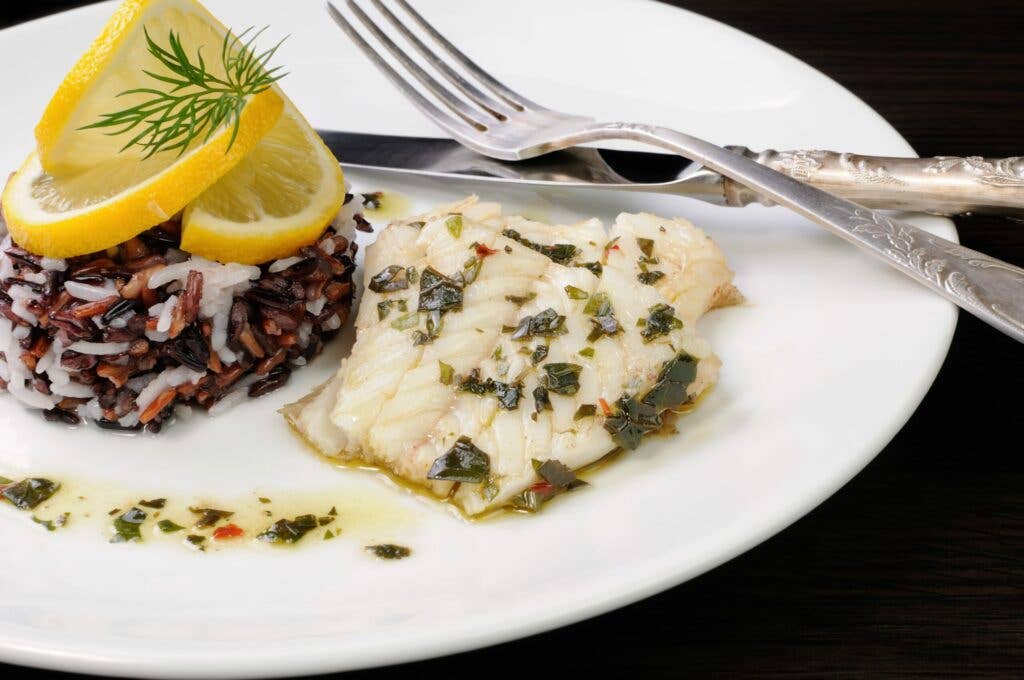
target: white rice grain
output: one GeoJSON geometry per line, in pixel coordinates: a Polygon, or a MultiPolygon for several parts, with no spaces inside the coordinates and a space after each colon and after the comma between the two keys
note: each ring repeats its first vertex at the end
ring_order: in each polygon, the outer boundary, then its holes
{"type": "Polygon", "coordinates": [[[68,350],[77,352],[82,354],[97,355],[104,355],[119,354],[128,351],[131,343],[125,342],[98,342],[78,341],[69,345],[68,350]]]}
{"type": "Polygon", "coordinates": [[[117,292],[116,288],[112,282],[107,286],[103,287],[69,280],[64,285],[65,290],[72,296],[78,299],[89,301],[96,301],[104,299],[117,292]]]}

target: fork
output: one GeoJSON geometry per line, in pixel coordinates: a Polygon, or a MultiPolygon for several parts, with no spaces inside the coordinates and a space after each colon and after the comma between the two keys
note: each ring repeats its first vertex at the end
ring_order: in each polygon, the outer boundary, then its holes
{"type": "Polygon", "coordinates": [[[427,69],[408,53],[354,0],[344,2],[360,24],[394,60],[395,66],[350,23],[339,7],[341,0],[328,0],[328,12],[350,38],[413,104],[457,141],[479,153],[502,160],[522,160],[585,143],[604,140],[630,140],[655,146],[691,159],[788,208],[868,252],[1020,342],[1024,342],[1024,269],[933,235],[913,225],[837,197],[694,136],[664,127],[628,122],[605,122],[544,107],[506,86],[470,59],[404,0],[392,0],[407,18],[402,20],[381,0],[370,0],[385,24],[419,54],[427,69]]]}

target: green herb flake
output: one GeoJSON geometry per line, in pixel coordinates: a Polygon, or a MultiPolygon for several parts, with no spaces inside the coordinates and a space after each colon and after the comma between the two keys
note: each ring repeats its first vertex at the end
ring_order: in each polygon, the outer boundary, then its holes
{"type": "Polygon", "coordinates": [[[637,238],[636,241],[638,246],[643,254],[647,258],[651,258],[653,254],[653,250],[655,243],[652,239],[644,238],[637,238]]]}
{"type": "Polygon", "coordinates": [[[138,505],[145,507],[153,509],[161,509],[165,507],[167,500],[166,498],[157,498],[150,500],[140,500],[138,505]]]}
{"type": "Polygon", "coordinates": [[[330,510],[327,513],[328,516],[337,516],[338,514],[338,510],[337,512],[336,506],[332,506],[330,510]]]}
{"type": "Polygon", "coordinates": [[[142,542],[141,530],[141,526],[147,517],[147,513],[137,507],[132,507],[113,520],[113,526],[115,534],[110,541],[111,543],[134,542],[142,542]]]}
{"type": "Polygon", "coordinates": [[[510,229],[506,229],[501,233],[508,238],[526,247],[547,257],[556,263],[566,265],[576,256],[578,250],[575,245],[567,244],[542,245],[531,241],[522,236],[518,231],[510,229]]]}
{"type": "Polygon", "coordinates": [[[461,274],[464,286],[467,286],[473,283],[477,278],[483,265],[483,258],[477,257],[473,257],[466,260],[461,274]]]}
{"type": "Polygon", "coordinates": [[[445,227],[454,239],[460,239],[463,229],[463,217],[459,213],[448,217],[445,221],[445,227]]]}
{"type": "MultiPolygon", "coordinates": [[[[552,308],[548,308],[532,316],[526,316],[518,322],[516,326],[510,330],[512,340],[526,340],[536,337],[554,337],[568,332],[565,326],[565,317],[559,314],[552,308]]],[[[511,328],[504,325],[503,330],[511,328]]]]}
{"type": "Polygon", "coordinates": [[[544,481],[556,487],[571,489],[586,485],[587,483],[578,479],[576,474],[569,468],[558,460],[552,459],[541,461],[533,459],[532,462],[534,469],[544,481]]]}
{"type": "Polygon", "coordinates": [[[534,389],[532,394],[535,404],[535,414],[545,410],[553,410],[548,391],[544,386],[539,386],[534,389]]]}
{"type": "Polygon", "coordinates": [[[600,278],[603,273],[603,267],[600,261],[593,261],[595,262],[580,263],[574,266],[587,269],[597,277],[600,278]]]}
{"type": "Polygon", "coordinates": [[[47,531],[52,532],[66,525],[71,513],[67,512],[65,512],[52,519],[45,520],[39,518],[34,515],[31,517],[32,521],[44,527],[47,531]]]}
{"type": "Polygon", "coordinates": [[[406,268],[406,277],[410,284],[417,284],[419,277],[419,275],[415,267],[410,266],[406,268]]]}
{"type": "Polygon", "coordinates": [[[385,293],[408,289],[410,283],[407,270],[403,267],[399,265],[390,265],[377,274],[372,277],[368,286],[371,291],[378,293],[385,293]]]}
{"type": "Polygon", "coordinates": [[[656,270],[652,271],[642,271],[637,277],[640,282],[645,285],[653,285],[665,276],[664,272],[656,270]]]}
{"type": "Polygon", "coordinates": [[[378,558],[388,560],[398,560],[406,558],[411,555],[411,549],[406,547],[393,544],[366,545],[366,549],[378,558]]]}
{"type": "Polygon", "coordinates": [[[595,355],[595,351],[593,347],[586,347],[578,351],[578,354],[587,358],[593,358],[595,355]]]}
{"type": "Polygon", "coordinates": [[[229,518],[235,513],[228,511],[211,508],[202,508],[189,506],[189,511],[199,516],[192,528],[199,529],[212,527],[222,520],[229,518]]]}
{"type": "Polygon", "coordinates": [[[592,404],[582,404],[577,410],[574,415],[574,421],[580,420],[585,418],[592,417],[596,414],[596,405],[592,404]]]}
{"type": "Polygon", "coordinates": [[[53,496],[60,488],[61,484],[44,478],[27,478],[4,487],[0,492],[0,496],[21,510],[32,510],[53,496]]]}
{"type": "Polygon", "coordinates": [[[549,346],[542,344],[538,344],[534,349],[531,355],[531,361],[533,365],[537,365],[547,357],[549,353],[549,346]]]}
{"type": "Polygon", "coordinates": [[[593,327],[587,338],[588,342],[594,342],[603,336],[609,336],[617,334],[621,330],[618,320],[615,318],[610,300],[607,294],[603,292],[596,292],[590,298],[584,309],[584,313],[590,315],[593,327]]]}
{"type": "Polygon", "coordinates": [[[304,514],[290,520],[286,519],[279,520],[255,537],[260,541],[273,544],[294,544],[303,538],[306,534],[319,526],[317,518],[311,514],[304,514]]]}
{"type": "Polygon", "coordinates": [[[175,533],[184,530],[184,527],[168,519],[161,519],[156,525],[161,532],[166,533],[175,533]]]}
{"type": "Polygon", "coordinates": [[[644,402],[660,410],[677,408],[688,401],[688,387],[696,378],[698,360],[685,353],[680,353],[676,357],[665,363],[654,385],[643,398],[644,402]]]}
{"type": "Polygon", "coordinates": [[[199,551],[205,551],[206,536],[195,534],[188,534],[185,539],[189,545],[199,551]]]}
{"type": "Polygon", "coordinates": [[[425,226],[425,222],[421,221],[414,221],[407,223],[407,226],[417,229],[423,229],[425,226]]]}
{"type": "Polygon", "coordinates": [[[413,334],[413,342],[414,346],[418,346],[432,343],[440,334],[443,327],[443,323],[442,312],[435,310],[425,313],[426,318],[425,323],[425,331],[416,330],[413,334]]]}
{"type": "Polygon", "coordinates": [[[498,495],[500,491],[500,487],[492,480],[489,479],[485,485],[481,488],[481,497],[487,502],[493,501],[498,495]]]}
{"type": "Polygon", "coordinates": [[[420,278],[420,292],[418,310],[422,312],[436,311],[443,314],[448,311],[461,309],[463,302],[463,291],[458,282],[442,274],[431,267],[427,267],[423,272],[420,278]]]}
{"type": "Polygon", "coordinates": [[[258,501],[262,504],[268,504],[272,502],[270,498],[264,497],[258,497],[258,501]]]}
{"type": "Polygon", "coordinates": [[[569,298],[575,300],[585,300],[590,296],[586,291],[572,285],[567,285],[563,288],[569,298]]]}
{"type": "Polygon", "coordinates": [[[460,391],[468,392],[480,396],[487,394],[488,390],[486,381],[481,379],[479,369],[473,369],[464,377],[460,381],[458,386],[460,391]]]}
{"type": "Polygon", "coordinates": [[[442,361],[439,361],[439,381],[444,385],[451,385],[454,378],[454,367],[442,361]]]}
{"type": "Polygon", "coordinates": [[[638,401],[635,397],[624,395],[615,402],[616,408],[611,415],[605,418],[603,425],[616,443],[622,448],[632,450],[638,447],[644,435],[661,427],[662,421],[659,410],[651,405],[638,401]]]}
{"type": "Polygon", "coordinates": [[[480,396],[492,395],[497,398],[501,407],[507,410],[514,410],[518,407],[522,392],[522,384],[518,382],[511,384],[494,380],[490,378],[482,381],[479,369],[474,369],[460,380],[458,387],[460,391],[471,393],[480,396]]]}
{"type": "Polygon", "coordinates": [[[595,292],[589,299],[587,304],[584,308],[584,313],[591,316],[598,316],[609,315],[613,313],[612,307],[608,295],[603,292],[595,292]]]}
{"type": "Polygon", "coordinates": [[[674,308],[664,303],[660,303],[649,308],[649,316],[643,322],[643,328],[641,332],[644,342],[648,343],[673,331],[683,328],[683,322],[674,316],[674,308]]]}
{"type": "Polygon", "coordinates": [[[542,385],[550,392],[566,396],[573,396],[579,391],[579,376],[583,367],[577,364],[567,363],[549,363],[542,366],[547,375],[542,378],[542,385]]]}
{"type": "Polygon", "coordinates": [[[330,540],[334,538],[335,538],[336,534],[332,533],[330,529],[326,530],[323,536],[323,540],[330,540]]]}
{"type": "Polygon", "coordinates": [[[521,306],[537,297],[537,292],[531,292],[523,295],[506,295],[505,300],[514,304],[517,306],[521,306]]]}
{"type": "Polygon", "coordinates": [[[514,410],[518,407],[522,394],[522,385],[519,383],[511,384],[499,381],[489,380],[489,390],[498,400],[500,406],[506,410],[514,410]]]}
{"type": "Polygon", "coordinates": [[[317,518],[318,526],[326,526],[330,524],[335,521],[336,517],[326,516],[322,516],[317,518]]]}
{"type": "Polygon", "coordinates": [[[603,336],[611,336],[617,334],[621,329],[617,320],[613,315],[605,315],[591,318],[591,322],[593,326],[591,331],[587,337],[587,342],[595,342],[603,336]]]}
{"type": "Polygon", "coordinates": [[[415,328],[419,325],[419,314],[416,312],[409,312],[392,321],[390,325],[396,330],[403,331],[415,328]]]}
{"type": "Polygon", "coordinates": [[[475,484],[483,483],[488,478],[490,471],[490,460],[488,455],[473,444],[469,437],[461,436],[448,452],[434,461],[427,475],[427,479],[475,484]]]}
{"type": "Polygon", "coordinates": [[[534,460],[532,462],[534,469],[543,481],[533,485],[511,501],[514,508],[521,511],[534,512],[539,511],[545,502],[558,495],[582,486],[586,486],[586,482],[578,479],[572,470],[559,461],[553,459],[545,461],[534,460]]]}

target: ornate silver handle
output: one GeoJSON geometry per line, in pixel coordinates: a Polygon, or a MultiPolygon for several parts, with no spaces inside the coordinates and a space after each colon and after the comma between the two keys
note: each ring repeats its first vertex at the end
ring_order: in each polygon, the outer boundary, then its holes
{"type": "MultiPolygon", "coordinates": [[[[920,159],[870,156],[819,150],[775,151],[754,152],[744,147],[726,147],[758,162],[800,181],[868,207],[952,215],[972,212],[1024,216],[1024,157],[989,159],[978,157],[940,157],[920,159]]],[[[724,188],[727,205],[742,206],[757,202],[773,206],[773,201],[732,180],[726,179],[724,188]]]]}
{"type": "Polygon", "coordinates": [[[603,123],[587,131],[591,139],[632,139],[661,147],[701,163],[774,202],[787,207],[828,229],[848,241],[886,261],[890,265],[1020,342],[1024,342],[1024,270],[936,236],[916,227],[830,194],[746,157],[691,136],[666,128],[628,123],[603,123]]]}

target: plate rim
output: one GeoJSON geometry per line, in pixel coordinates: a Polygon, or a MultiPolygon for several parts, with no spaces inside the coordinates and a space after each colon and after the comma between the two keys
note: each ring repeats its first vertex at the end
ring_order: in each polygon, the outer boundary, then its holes
{"type": "MultiPolygon", "coordinates": [[[[246,650],[246,655],[229,659],[221,652],[197,654],[193,651],[187,660],[170,654],[164,656],[97,653],[80,644],[56,649],[28,638],[6,637],[0,625],[0,662],[70,672],[123,677],[231,678],[300,676],[396,665],[456,654],[529,637],[596,617],[651,597],[708,572],[763,543],[790,526],[837,493],[878,456],[915,413],[933,385],[946,360],[960,315],[956,306],[947,302],[946,326],[935,331],[940,336],[932,364],[914,392],[907,391],[907,411],[891,421],[891,427],[879,430],[866,448],[874,453],[854,461],[812,494],[808,494],[758,526],[758,531],[744,531],[744,540],[717,540],[728,548],[705,550],[708,555],[685,569],[671,568],[672,560],[665,558],[663,568],[649,570],[640,584],[631,578],[631,587],[613,590],[605,588],[605,592],[582,605],[576,597],[570,611],[564,612],[548,604],[544,612],[495,617],[499,623],[480,630],[470,620],[458,632],[446,627],[446,640],[425,636],[420,632],[401,632],[396,652],[395,634],[384,644],[366,646],[355,653],[334,654],[329,643],[307,642],[289,653],[287,646],[246,650]],[[169,672],[167,664],[172,658],[175,667],[169,672]]],[[[765,40],[718,20],[682,7],[651,1],[644,4],[669,13],[682,12],[690,21],[705,22],[764,48],[823,79],[855,100],[915,156],[916,151],[890,122],[853,92],[820,70],[765,40]]],[[[0,38],[32,28],[64,15],[84,14],[117,4],[116,0],[111,0],[44,15],[0,30],[0,38]]],[[[953,219],[928,216],[952,228],[952,240],[959,242],[959,235],[953,219]]]]}

